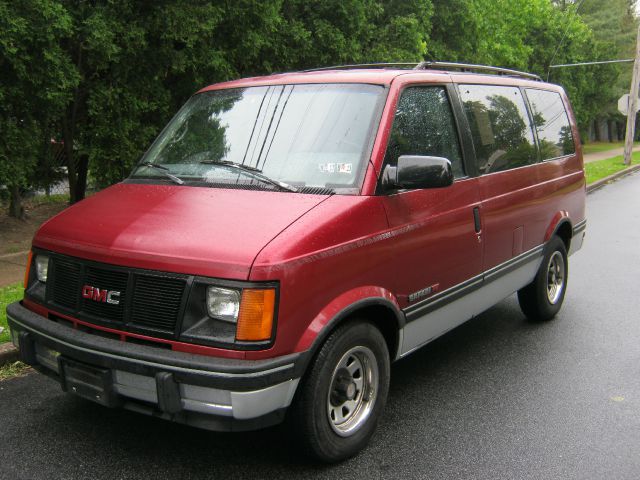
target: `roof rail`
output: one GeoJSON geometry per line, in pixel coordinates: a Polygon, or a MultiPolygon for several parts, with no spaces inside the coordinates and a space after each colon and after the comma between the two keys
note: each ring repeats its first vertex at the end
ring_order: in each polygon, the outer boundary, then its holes
{"type": "Polygon", "coordinates": [[[429,61],[424,61],[419,63],[411,62],[377,63],[352,64],[329,66],[303,70],[303,72],[310,72],[332,70],[357,69],[396,67],[397,68],[404,68],[418,70],[428,69],[457,70],[464,72],[486,72],[501,75],[526,78],[538,81],[542,81],[541,77],[535,74],[504,68],[482,65],[451,62],[429,61]]]}
{"type": "Polygon", "coordinates": [[[364,69],[371,68],[399,67],[410,68],[408,69],[416,68],[416,62],[396,62],[394,63],[377,63],[355,64],[340,65],[323,67],[316,68],[303,70],[303,72],[309,72],[329,70],[356,69],[360,68],[364,69]]]}
{"type": "Polygon", "coordinates": [[[456,69],[464,72],[483,71],[509,76],[521,77],[538,81],[542,81],[541,77],[535,74],[504,68],[482,65],[461,63],[432,61],[425,61],[416,65],[414,69],[418,70],[427,69],[456,69]]]}

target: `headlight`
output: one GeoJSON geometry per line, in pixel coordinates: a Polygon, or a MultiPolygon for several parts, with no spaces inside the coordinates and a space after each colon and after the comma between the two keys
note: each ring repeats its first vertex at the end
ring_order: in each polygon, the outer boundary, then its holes
{"type": "Polygon", "coordinates": [[[237,290],[212,286],[207,287],[206,300],[207,312],[210,317],[225,321],[235,323],[237,322],[240,305],[240,292],[237,290]]]}
{"type": "Polygon", "coordinates": [[[210,279],[196,278],[193,284],[182,322],[180,338],[183,341],[218,347],[235,346],[239,348],[262,348],[274,339],[278,299],[276,282],[250,283],[228,281],[221,284],[212,284],[210,279]]]}
{"type": "Polygon", "coordinates": [[[45,255],[37,255],[35,260],[36,268],[37,280],[43,283],[46,283],[47,279],[49,262],[49,256],[45,255]]]}

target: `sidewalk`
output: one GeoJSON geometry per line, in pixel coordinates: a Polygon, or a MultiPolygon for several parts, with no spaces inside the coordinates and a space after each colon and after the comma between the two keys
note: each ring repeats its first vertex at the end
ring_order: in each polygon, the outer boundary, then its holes
{"type": "Polygon", "coordinates": [[[14,283],[23,281],[27,257],[28,253],[24,252],[15,254],[3,255],[0,256],[0,288],[14,283]]]}
{"type": "MultiPolygon", "coordinates": [[[[624,148],[622,147],[610,150],[599,152],[592,153],[583,155],[584,163],[590,163],[596,161],[608,159],[617,156],[624,154],[624,148]]],[[[638,147],[634,147],[633,151],[636,152],[640,151],[640,146],[636,146],[638,147]]]]}

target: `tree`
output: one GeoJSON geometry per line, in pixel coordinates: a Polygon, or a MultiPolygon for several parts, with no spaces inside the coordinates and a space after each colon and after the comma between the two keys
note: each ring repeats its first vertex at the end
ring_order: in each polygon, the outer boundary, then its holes
{"type": "Polygon", "coordinates": [[[547,0],[434,0],[433,29],[426,53],[429,58],[446,59],[506,67],[534,72],[564,86],[571,98],[581,130],[587,130],[590,121],[601,111],[610,97],[609,86],[617,74],[614,66],[587,67],[579,70],[550,70],[550,64],[569,63],[610,58],[614,54],[608,45],[599,42],[583,19],[576,12],[578,5],[570,1],[554,2],[547,0]]]}
{"type": "Polygon", "coordinates": [[[61,42],[71,33],[71,19],[57,2],[49,0],[26,0],[19,2],[0,1],[0,90],[0,184],[8,187],[11,196],[10,215],[20,218],[25,214],[21,205],[21,193],[28,185],[45,145],[48,147],[59,113],[68,99],[68,91],[78,81],[75,73],[60,47],[61,42]]]}
{"type": "MultiPolygon", "coordinates": [[[[52,138],[62,139],[66,153],[71,202],[83,199],[89,176],[101,188],[124,178],[169,118],[200,86],[240,77],[339,64],[431,59],[463,61],[530,70],[546,77],[551,63],[564,63],[613,57],[625,48],[628,30],[636,25],[631,12],[633,0],[612,0],[606,4],[604,20],[598,18],[599,1],[584,0],[580,16],[576,12],[578,5],[573,1],[527,0],[325,0],[316,3],[305,0],[195,0],[188,2],[177,0],[23,0],[19,2],[0,1],[0,183],[9,186],[17,206],[21,189],[34,184],[35,171],[43,184],[49,170],[45,160],[52,138]]],[[[564,85],[571,96],[582,129],[605,109],[620,79],[617,67],[596,67],[569,71],[553,71],[551,80],[564,85]]]]}
{"type": "Polygon", "coordinates": [[[409,2],[386,2],[370,0],[332,0],[316,4],[301,0],[240,0],[233,2],[184,2],[166,0],[157,2],[96,2],[92,5],[75,1],[64,2],[74,19],[74,34],[65,45],[68,56],[73,60],[81,78],[66,109],[62,123],[69,164],[69,179],[72,202],[83,198],[88,168],[100,187],[122,180],[175,110],[197,89],[211,83],[243,76],[329,64],[401,58],[418,61],[423,53],[430,9],[430,0],[413,0],[409,2]]]}
{"type": "MultiPolygon", "coordinates": [[[[580,10],[580,16],[591,29],[601,49],[607,51],[610,59],[634,58],[635,54],[635,45],[638,21],[634,14],[636,4],[636,0],[609,0],[605,2],[593,0],[584,0],[580,10]]],[[[615,135],[612,127],[615,122],[619,122],[618,135],[622,133],[622,123],[626,120],[617,110],[617,100],[623,93],[628,93],[630,80],[632,75],[633,63],[627,63],[608,67],[613,72],[611,82],[607,86],[601,107],[596,115],[599,119],[606,120],[609,128],[609,139],[613,141],[615,135]]]]}

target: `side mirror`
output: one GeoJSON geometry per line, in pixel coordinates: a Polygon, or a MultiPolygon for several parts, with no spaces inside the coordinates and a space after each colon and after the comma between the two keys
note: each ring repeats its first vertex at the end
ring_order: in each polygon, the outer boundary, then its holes
{"type": "Polygon", "coordinates": [[[415,189],[438,188],[447,187],[453,184],[454,178],[451,163],[448,159],[440,157],[403,155],[398,157],[397,167],[387,166],[384,172],[382,182],[383,186],[390,188],[415,189]]]}

